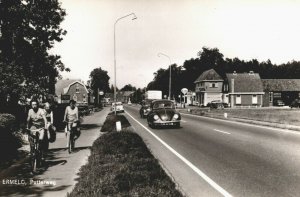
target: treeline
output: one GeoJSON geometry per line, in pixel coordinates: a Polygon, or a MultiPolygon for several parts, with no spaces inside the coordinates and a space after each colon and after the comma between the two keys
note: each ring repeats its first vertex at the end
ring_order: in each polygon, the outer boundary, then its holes
{"type": "MultiPolygon", "coordinates": [[[[186,60],[182,66],[179,66],[175,64],[171,65],[172,78],[171,76],[172,86],[171,90],[172,94],[172,98],[177,99],[181,89],[183,88],[187,88],[194,91],[195,87],[194,81],[205,71],[210,69],[214,69],[224,78],[226,73],[231,73],[235,71],[238,73],[242,73],[252,71],[259,73],[262,79],[300,79],[300,61],[293,61],[283,64],[278,65],[274,64],[269,60],[264,62],[260,62],[255,59],[248,61],[241,60],[238,58],[229,59],[231,58],[224,58],[224,55],[216,48],[212,48],[203,47],[201,51],[198,53],[198,57],[194,59],[186,60]]],[[[154,79],[147,86],[148,91],[152,89],[158,90],[162,90],[164,95],[168,95],[169,79],[169,69],[163,69],[161,68],[154,73],[154,79]]]]}
{"type": "Polygon", "coordinates": [[[49,52],[56,42],[62,41],[63,37],[67,32],[60,27],[60,25],[66,15],[65,10],[61,8],[61,3],[57,0],[46,1],[38,0],[34,1],[30,0],[1,0],[0,3],[0,102],[0,106],[9,99],[16,104],[20,98],[29,98],[33,95],[41,95],[45,96],[49,94],[54,94],[56,81],[59,76],[59,72],[64,71],[69,71],[62,62],[60,56],[49,52]]]}

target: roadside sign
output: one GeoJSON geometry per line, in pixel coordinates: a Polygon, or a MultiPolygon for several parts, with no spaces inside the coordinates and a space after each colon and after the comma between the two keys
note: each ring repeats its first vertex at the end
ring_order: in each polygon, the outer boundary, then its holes
{"type": "Polygon", "coordinates": [[[186,88],[182,88],[181,91],[184,95],[185,94],[188,92],[188,89],[186,88]]]}
{"type": "Polygon", "coordinates": [[[99,95],[104,95],[104,92],[103,91],[99,91],[99,95]]]}
{"type": "Polygon", "coordinates": [[[165,100],[167,97],[167,95],[164,95],[165,100]]]}

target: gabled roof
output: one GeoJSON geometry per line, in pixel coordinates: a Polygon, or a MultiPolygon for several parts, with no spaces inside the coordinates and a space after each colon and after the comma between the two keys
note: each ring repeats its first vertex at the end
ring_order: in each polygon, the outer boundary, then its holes
{"type": "Polygon", "coordinates": [[[264,90],[269,91],[300,91],[300,79],[262,79],[262,83],[263,83],[264,90]]]}
{"type": "Polygon", "coordinates": [[[81,84],[84,88],[87,94],[89,92],[86,86],[85,87],[85,83],[84,85],[81,81],[77,80],[78,81],[74,81],[74,82],[69,84],[66,88],[62,89],[64,90],[63,93],[63,94],[67,94],[69,90],[69,89],[72,85],[77,83],[81,84]]]}
{"type": "Polygon", "coordinates": [[[63,80],[58,80],[55,85],[55,94],[58,96],[62,94],[63,94],[64,90],[63,89],[67,87],[68,87],[68,85],[78,80],[76,79],[61,79],[63,80]]]}
{"type": "Polygon", "coordinates": [[[76,79],[64,79],[62,80],[58,80],[56,84],[55,85],[55,94],[58,96],[62,94],[66,94],[68,91],[71,85],[76,84],[74,83],[78,83],[84,86],[84,87],[88,94],[88,91],[86,87],[80,80],[76,79]]]}
{"type": "Polygon", "coordinates": [[[205,71],[196,79],[194,83],[200,82],[203,81],[224,81],[222,77],[213,69],[211,69],[206,71],[205,71]]]}
{"type": "Polygon", "coordinates": [[[263,87],[261,79],[258,73],[250,73],[252,74],[246,73],[234,73],[236,74],[231,73],[227,73],[226,76],[228,81],[229,89],[229,93],[232,93],[232,89],[233,91],[233,93],[251,93],[251,92],[256,93],[263,93],[263,87]],[[234,88],[233,90],[232,83],[232,79],[234,79],[234,88]]]}

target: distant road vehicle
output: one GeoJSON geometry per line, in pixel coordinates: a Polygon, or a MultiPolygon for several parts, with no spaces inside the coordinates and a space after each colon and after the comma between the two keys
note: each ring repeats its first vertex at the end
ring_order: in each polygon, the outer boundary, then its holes
{"type": "Polygon", "coordinates": [[[150,111],[150,107],[152,100],[144,100],[143,102],[142,100],[140,111],[139,109],[140,117],[143,118],[147,117],[147,115],[148,115],[150,111]]]}
{"type": "Polygon", "coordinates": [[[147,92],[146,90],[145,96],[145,100],[149,100],[162,99],[162,91],[158,90],[148,90],[147,92]]]}
{"type": "MultiPolygon", "coordinates": [[[[215,101],[211,101],[211,102],[207,104],[207,106],[213,109],[223,109],[225,107],[223,102],[220,100],[213,100],[215,101]]],[[[227,106],[228,108],[228,105],[227,106]]]]}
{"type": "Polygon", "coordinates": [[[176,111],[175,106],[173,102],[169,100],[153,100],[150,106],[150,111],[147,117],[147,121],[150,128],[155,128],[159,126],[173,126],[178,128],[180,127],[180,123],[181,117],[180,113],[176,111]]]}
{"type": "Polygon", "coordinates": [[[284,106],[286,104],[281,100],[278,100],[274,101],[274,106],[284,106]]]}
{"type": "Polygon", "coordinates": [[[291,108],[299,108],[300,106],[300,100],[299,99],[295,99],[290,105],[291,108]]]}
{"type": "Polygon", "coordinates": [[[115,107],[116,109],[117,114],[119,112],[124,112],[124,110],[122,102],[115,102],[117,103],[112,103],[111,110],[111,111],[115,111],[115,107]]]}

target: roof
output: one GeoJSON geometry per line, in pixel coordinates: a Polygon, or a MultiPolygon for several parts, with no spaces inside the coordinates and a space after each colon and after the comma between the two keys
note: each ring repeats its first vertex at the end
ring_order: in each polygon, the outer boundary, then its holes
{"type": "Polygon", "coordinates": [[[269,91],[300,91],[300,79],[262,79],[262,83],[263,83],[264,90],[269,91]]]}
{"type": "Polygon", "coordinates": [[[68,91],[71,85],[73,85],[75,83],[79,83],[84,86],[87,92],[88,92],[88,91],[85,85],[78,79],[65,79],[61,80],[58,80],[55,85],[55,94],[58,96],[62,94],[66,94],[68,91]]]}
{"type": "Polygon", "coordinates": [[[62,80],[58,80],[55,85],[55,95],[59,96],[59,95],[63,94],[64,90],[62,90],[70,85],[68,84],[74,83],[74,82],[79,80],[75,79],[64,79],[62,80]]]}
{"type": "Polygon", "coordinates": [[[233,78],[234,80],[234,88],[233,92],[235,93],[248,93],[248,92],[262,93],[264,92],[262,82],[260,77],[258,73],[251,73],[253,74],[245,73],[237,73],[235,74],[231,73],[227,73],[226,76],[228,81],[229,87],[229,93],[231,93],[232,91],[232,84],[231,82],[233,78]]]}
{"type": "Polygon", "coordinates": [[[205,71],[198,77],[194,83],[196,83],[202,81],[224,81],[222,77],[213,69],[211,69],[206,71],[205,71]]]}

